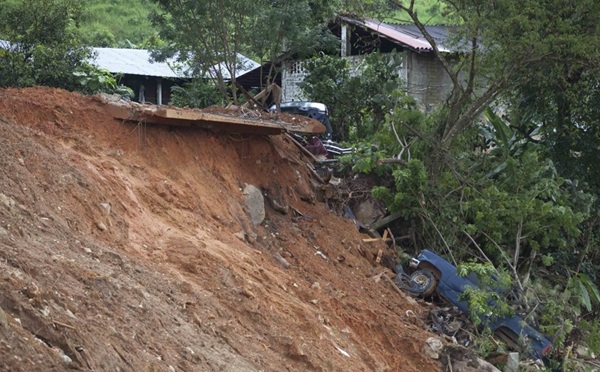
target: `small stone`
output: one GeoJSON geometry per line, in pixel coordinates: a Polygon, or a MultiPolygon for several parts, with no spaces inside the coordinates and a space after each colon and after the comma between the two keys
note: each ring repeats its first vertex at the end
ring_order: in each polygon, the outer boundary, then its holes
{"type": "Polygon", "coordinates": [[[102,231],[106,231],[108,229],[106,225],[105,224],[101,222],[97,222],[96,225],[98,229],[102,231]]]}
{"type": "Polygon", "coordinates": [[[1,193],[0,194],[0,203],[1,203],[8,207],[12,209],[15,205],[15,203],[13,199],[1,193]]]}
{"type": "Polygon", "coordinates": [[[6,314],[2,308],[0,306],[0,327],[4,328],[8,327],[8,319],[6,314]]]}
{"type": "Polygon", "coordinates": [[[436,337],[431,337],[426,340],[426,342],[424,346],[423,345],[422,351],[425,355],[433,359],[439,359],[440,355],[439,353],[443,348],[444,346],[442,340],[436,337]]]}
{"type": "Polygon", "coordinates": [[[273,255],[277,262],[281,264],[283,267],[287,269],[288,268],[291,266],[290,263],[277,252],[274,252],[273,255]]]}
{"type": "Polygon", "coordinates": [[[247,234],[246,233],[246,238],[249,243],[254,243],[256,240],[258,236],[256,233],[252,232],[251,232],[247,234]]]}
{"type": "Polygon", "coordinates": [[[579,344],[576,348],[576,354],[584,359],[595,359],[596,357],[594,353],[587,347],[583,345],[579,344]]]}
{"type": "Polygon", "coordinates": [[[301,346],[298,341],[294,340],[289,346],[289,356],[293,358],[301,358],[305,356],[305,354],[301,346]]]}
{"type": "Polygon", "coordinates": [[[519,368],[519,353],[515,352],[510,352],[508,355],[507,361],[505,369],[505,372],[518,372],[519,368]]]}
{"type": "Polygon", "coordinates": [[[71,363],[72,363],[72,359],[61,350],[60,353],[60,355],[64,362],[68,364],[71,363]]]}
{"type": "Polygon", "coordinates": [[[111,205],[108,203],[100,203],[100,205],[104,210],[107,215],[110,215],[111,209],[111,205]]]}

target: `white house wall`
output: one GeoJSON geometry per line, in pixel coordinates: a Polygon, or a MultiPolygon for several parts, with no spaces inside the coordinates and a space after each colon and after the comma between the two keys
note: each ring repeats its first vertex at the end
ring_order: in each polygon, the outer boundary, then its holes
{"type": "MultiPolygon", "coordinates": [[[[408,51],[404,54],[404,61],[397,73],[406,84],[402,87],[407,89],[408,93],[416,100],[418,105],[422,110],[427,111],[447,99],[452,87],[452,82],[440,63],[432,53],[419,53],[408,51]]],[[[282,76],[282,102],[307,100],[298,84],[303,81],[307,74],[304,61],[292,61],[284,64],[282,76]]],[[[364,57],[360,56],[347,57],[350,63],[350,70],[352,75],[360,74],[361,67],[364,57]]]]}
{"type": "Polygon", "coordinates": [[[306,100],[301,89],[300,90],[299,84],[303,81],[307,74],[307,73],[304,67],[306,63],[305,61],[289,61],[283,63],[282,80],[282,102],[299,101],[306,100]]]}

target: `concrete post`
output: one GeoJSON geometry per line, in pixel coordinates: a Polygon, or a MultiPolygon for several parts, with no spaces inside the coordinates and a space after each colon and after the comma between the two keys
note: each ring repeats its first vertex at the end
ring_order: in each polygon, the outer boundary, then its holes
{"type": "Polygon", "coordinates": [[[157,79],[157,105],[162,105],[162,83],[161,79],[157,79]]]}
{"type": "Polygon", "coordinates": [[[341,55],[342,57],[346,57],[350,55],[351,51],[350,38],[349,29],[347,24],[343,24],[342,26],[341,33],[341,55]]]}

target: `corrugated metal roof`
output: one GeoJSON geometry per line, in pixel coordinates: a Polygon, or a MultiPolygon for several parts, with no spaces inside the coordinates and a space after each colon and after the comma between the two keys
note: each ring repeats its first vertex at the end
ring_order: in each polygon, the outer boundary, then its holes
{"type": "Polygon", "coordinates": [[[96,54],[96,58],[92,63],[99,67],[107,70],[112,73],[130,74],[135,75],[151,76],[169,78],[182,78],[186,76],[183,73],[174,71],[167,62],[153,62],[149,51],[144,49],[105,48],[92,48],[96,54]]]}
{"type": "Polygon", "coordinates": [[[18,46],[6,40],[4,40],[0,39],[0,49],[9,50],[13,50],[18,46]]]}
{"type": "MultiPolygon", "coordinates": [[[[141,49],[109,48],[92,48],[96,53],[96,58],[93,63],[97,66],[105,69],[112,73],[116,73],[169,78],[186,78],[186,66],[179,68],[174,68],[170,67],[178,64],[173,60],[165,62],[157,62],[153,61],[149,50],[141,49]]],[[[240,54],[238,56],[242,62],[242,66],[238,71],[238,77],[260,65],[260,64],[240,54]]],[[[226,79],[230,78],[229,73],[225,70],[226,79]]]]}
{"type": "MultiPolygon", "coordinates": [[[[440,51],[444,52],[448,52],[453,51],[454,48],[450,47],[448,42],[449,34],[449,28],[444,26],[425,26],[426,30],[433,38],[437,44],[440,51]]],[[[427,50],[432,50],[431,46],[422,33],[416,25],[412,25],[392,24],[387,23],[386,26],[394,29],[398,31],[411,36],[415,40],[419,40],[427,44],[427,50]]]]}
{"type": "MultiPolygon", "coordinates": [[[[407,25],[391,24],[376,20],[371,19],[367,19],[363,21],[347,17],[340,17],[343,21],[369,29],[396,42],[418,51],[431,51],[433,50],[430,44],[425,38],[419,29],[414,25],[407,25]]],[[[448,30],[445,26],[425,26],[426,29],[435,40],[438,45],[438,49],[442,52],[449,52],[452,50],[447,46],[448,30]]]]}
{"type": "MultiPolygon", "coordinates": [[[[133,75],[150,76],[168,78],[187,78],[186,74],[187,66],[180,69],[171,66],[181,65],[172,60],[165,62],[159,62],[153,61],[149,50],[141,49],[113,48],[92,48],[95,53],[95,57],[91,63],[112,73],[129,74],[133,75]]],[[[258,63],[238,53],[238,57],[241,63],[238,69],[238,77],[260,66],[258,63]]],[[[10,50],[16,47],[16,45],[8,41],[0,39],[0,49],[10,50]]],[[[227,70],[223,67],[224,78],[229,80],[230,76],[227,70]]]]}

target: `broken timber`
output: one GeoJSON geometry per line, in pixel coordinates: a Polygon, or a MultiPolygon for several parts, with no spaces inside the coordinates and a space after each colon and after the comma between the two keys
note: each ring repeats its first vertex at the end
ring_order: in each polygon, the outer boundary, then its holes
{"type": "Polygon", "coordinates": [[[203,110],[180,108],[169,106],[156,106],[114,99],[110,96],[101,96],[101,100],[106,104],[109,111],[113,117],[118,119],[149,124],[190,127],[199,127],[217,131],[221,131],[230,133],[277,134],[288,131],[303,133],[312,133],[316,134],[325,132],[325,128],[321,123],[314,119],[297,115],[295,116],[269,113],[250,110],[228,112],[221,108],[203,110]]]}

